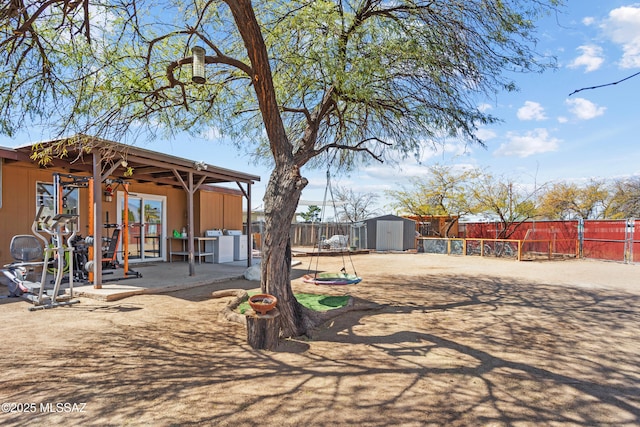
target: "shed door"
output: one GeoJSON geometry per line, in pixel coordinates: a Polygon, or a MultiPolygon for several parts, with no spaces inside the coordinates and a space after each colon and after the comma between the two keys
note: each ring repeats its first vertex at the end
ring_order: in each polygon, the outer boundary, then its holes
{"type": "Polygon", "coordinates": [[[378,251],[403,250],[403,221],[392,221],[378,220],[376,228],[376,250],[378,251]]]}

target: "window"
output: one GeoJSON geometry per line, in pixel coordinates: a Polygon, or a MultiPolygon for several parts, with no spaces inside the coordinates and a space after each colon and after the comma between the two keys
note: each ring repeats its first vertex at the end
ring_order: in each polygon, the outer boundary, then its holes
{"type": "MultiPolygon", "coordinates": [[[[37,182],[36,197],[36,213],[42,205],[44,207],[41,216],[49,216],[53,217],[56,213],[54,206],[55,197],[56,197],[53,184],[49,183],[37,182]]],[[[61,188],[62,193],[61,197],[62,206],[58,213],[69,214],[79,214],[78,204],[79,198],[79,191],[77,187],[70,188],[61,188]]]]}

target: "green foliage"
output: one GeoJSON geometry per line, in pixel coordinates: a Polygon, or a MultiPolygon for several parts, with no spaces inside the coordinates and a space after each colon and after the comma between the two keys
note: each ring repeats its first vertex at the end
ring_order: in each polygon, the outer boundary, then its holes
{"type": "Polygon", "coordinates": [[[640,218],[640,176],[635,176],[614,181],[612,188],[612,195],[611,200],[606,210],[608,217],[614,218],[640,218]]]}
{"type": "Polygon", "coordinates": [[[387,191],[388,195],[394,199],[392,207],[402,214],[423,217],[441,215],[447,215],[460,216],[474,211],[473,201],[471,197],[473,184],[480,172],[473,169],[455,169],[454,167],[435,164],[427,168],[428,172],[425,177],[415,177],[410,180],[411,187],[387,191]]]}
{"type": "Polygon", "coordinates": [[[9,135],[35,118],[55,127],[60,134],[80,132],[115,139],[144,131],[153,136],[159,132],[165,135],[184,130],[200,135],[213,127],[218,135],[231,137],[255,156],[271,158],[274,153],[261,109],[253,87],[252,68],[269,66],[287,136],[298,166],[324,164],[329,157],[322,155],[335,148],[347,148],[339,154],[327,155],[338,165],[351,168],[357,159],[384,159],[387,148],[408,153],[420,149],[425,139],[453,136],[481,143],[474,135],[477,126],[497,120],[477,109],[478,101],[500,90],[515,90],[514,82],[504,76],[503,70],[540,71],[553,63],[531,50],[534,44],[533,21],[542,13],[552,10],[558,1],[481,0],[418,3],[411,1],[383,2],[302,1],[254,1],[253,5],[269,56],[269,64],[251,64],[243,38],[225,2],[170,0],[137,0],[135,10],[129,2],[92,6],[90,23],[85,22],[80,1],[65,15],[64,10],[52,6],[52,13],[35,16],[29,37],[15,36],[14,31],[21,23],[12,18],[0,18],[0,45],[8,58],[0,70],[0,131],[9,135]],[[207,83],[199,86],[190,82],[190,46],[203,45],[214,62],[207,66],[207,83]]]}
{"type": "MultiPolygon", "coordinates": [[[[428,174],[424,177],[414,177],[411,181],[412,187],[387,192],[395,201],[393,205],[400,213],[426,218],[432,216],[450,216],[459,217],[469,214],[484,215],[499,219],[503,226],[503,230],[515,230],[518,224],[537,216],[538,208],[538,189],[528,190],[526,186],[509,177],[495,177],[486,170],[470,169],[456,169],[450,166],[436,165],[428,167],[428,174]]],[[[508,235],[502,235],[503,239],[508,235]]]]}
{"type": "Polygon", "coordinates": [[[480,175],[472,191],[472,196],[476,202],[476,213],[488,214],[497,218],[502,224],[502,230],[498,238],[508,238],[517,228],[520,224],[537,216],[537,195],[541,188],[529,189],[512,178],[504,176],[498,178],[486,172],[480,175]]]}
{"type": "Polygon", "coordinates": [[[577,218],[588,219],[599,219],[605,217],[607,214],[605,206],[609,205],[610,193],[604,181],[592,180],[585,185],[580,186],[575,183],[568,183],[562,182],[554,184],[541,195],[540,202],[539,214],[544,217],[550,219],[573,219],[577,218]]]}
{"type": "Polygon", "coordinates": [[[394,199],[392,206],[401,214],[422,217],[441,215],[461,216],[467,214],[484,215],[499,219],[505,225],[516,224],[532,218],[538,218],[554,220],[581,219],[619,219],[640,217],[640,178],[636,176],[608,181],[594,179],[582,184],[571,182],[544,183],[533,186],[527,185],[518,179],[502,176],[493,176],[489,171],[471,170],[456,170],[451,167],[435,165],[428,168],[427,176],[412,178],[410,187],[386,192],[394,199]]]}
{"type": "Polygon", "coordinates": [[[299,215],[303,218],[304,222],[316,222],[320,221],[321,208],[315,205],[310,205],[312,206],[308,206],[307,212],[297,214],[299,215]]]}

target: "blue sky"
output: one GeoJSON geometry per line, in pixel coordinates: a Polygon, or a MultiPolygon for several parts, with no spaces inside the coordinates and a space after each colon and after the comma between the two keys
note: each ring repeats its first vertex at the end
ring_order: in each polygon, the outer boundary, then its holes
{"type": "MultiPolygon", "coordinates": [[[[640,3],[617,0],[568,0],[565,9],[539,23],[537,51],[557,58],[559,68],[540,74],[522,74],[515,77],[520,92],[502,94],[479,105],[504,121],[500,124],[480,129],[478,136],[485,140],[487,147],[465,146],[452,141],[434,151],[426,150],[420,159],[410,158],[398,164],[371,164],[350,174],[333,178],[333,185],[351,187],[358,192],[375,192],[381,195],[380,206],[385,213],[393,211],[385,208],[384,191],[406,185],[408,177],[423,175],[427,167],[434,163],[487,168],[495,174],[514,177],[525,185],[554,181],[583,182],[592,178],[613,178],[640,175],[640,108],[638,102],[640,91],[640,76],[614,86],[582,91],[569,96],[576,89],[614,82],[640,71],[640,3]]],[[[253,187],[253,208],[259,210],[270,171],[267,167],[257,166],[231,145],[185,136],[172,141],[159,141],[143,146],[149,149],[259,175],[263,179],[253,187]]],[[[325,171],[302,170],[311,183],[303,192],[302,200],[322,201],[326,182],[325,171]]],[[[0,145],[14,146],[42,139],[41,135],[32,131],[11,140],[1,137],[0,145]]],[[[299,211],[306,211],[306,206],[300,206],[299,211]]]]}

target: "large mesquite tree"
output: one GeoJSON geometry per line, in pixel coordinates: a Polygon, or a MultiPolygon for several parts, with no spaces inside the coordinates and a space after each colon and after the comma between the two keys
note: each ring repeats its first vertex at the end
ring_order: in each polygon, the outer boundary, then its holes
{"type": "Polygon", "coordinates": [[[119,139],[141,132],[189,130],[196,133],[213,128],[217,133],[233,138],[239,146],[273,162],[264,201],[266,221],[261,289],[278,296],[284,336],[302,335],[315,321],[312,314],[300,306],[293,296],[290,281],[289,225],[306,182],[302,169],[332,162],[333,167],[352,167],[360,161],[383,160],[390,149],[409,154],[424,148],[426,142],[449,136],[481,144],[474,133],[478,126],[496,121],[476,106],[499,91],[516,89],[504,71],[541,71],[550,63],[533,52],[535,18],[557,6],[560,0],[249,0],[11,0],[0,8],[2,66],[0,70],[0,129],[8,135],[34,119],[60,126],[60,132],[81,132],[119,139]],[[190,82],[191,48],[197,44],[207,49],[207,82],[199,85],[190,82]]]}

